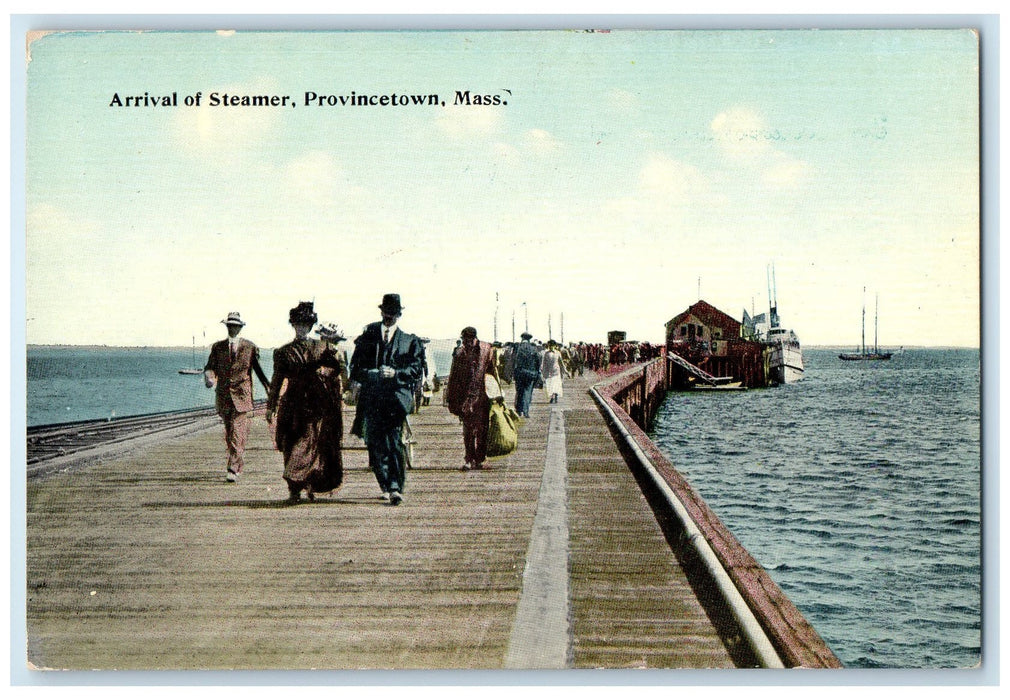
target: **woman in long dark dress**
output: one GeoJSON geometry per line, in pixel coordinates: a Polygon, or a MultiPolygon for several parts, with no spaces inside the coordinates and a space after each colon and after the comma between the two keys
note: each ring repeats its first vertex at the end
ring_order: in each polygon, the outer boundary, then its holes
{"type": "Polygon", "coordinates": [[[283,453],[285,466],[283,476],[289,486],[289,503],[299,503],[302,490],[312,501],[315,494],[332,491],[341,485],[343,476],[341,446],[343,428],[341,401],[342,380],[346,375],[346,364],[342,354],[331,344],[341,339],[335,326],[321,327],[321,340],[307,337],[317,319],[312,302],[300,302],[298,306],[290,311],[289,320],[295,331],[295,340],[274,351],[272,382],[267,405],[267,418],[274,426],[276,447],[283,453]]]}

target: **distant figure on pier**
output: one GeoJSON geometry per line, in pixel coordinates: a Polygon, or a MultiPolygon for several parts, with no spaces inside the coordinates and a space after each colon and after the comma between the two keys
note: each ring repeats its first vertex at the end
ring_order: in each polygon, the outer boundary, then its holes
{"type": "Polygon", "coordinates": [[[351,360],[351,379],[360,385],[355,419],[350,431],[363,439],[368,449],[369,462],[385,498],[394,506],[402,502],[407,464],[406,448],[403,442],[403,429],[407,416],[413,409],[415,388],[422,375],[425,355],[423,344],[419,337],[399,329],[398,322],[404,308],[398,294],[385,294],[379,307],[382,320],[367,325],[356,341],[351,360]]]}
{"type": "Polygon", "coordinates": [[[299,503],[303,489],[311,502],[315,494],[332,491],[341,485],[343,476],[341,444],[343,430],[341,393],[343,380],[347,370],[343,355],[332,345],[345,338],[336,326],[326,324],[319,329],[320,341],[307,337],[317,319],[312,302],[300,302],[289,314],[289,321],[295,332],[295,340],[273,351],[274,370],[267,406],[267,422],[274,426],[276,447],[284,456],[284,478],[288,486],[290,504],[299,503]]]}
{"type": "Polygon", "coordinates": [[[466,327],[461,332],[462,346],[453,358],[445,394],[445,403],[452,414],[460,418],[463,425],[463,436],[465,459],[462,471],[485,468],[490,405],[486,375],[494,375],[496,358],[491,344],[478,340],[476,328],[466,327]]]}
{"type": "Polygon", "coordinates": [[[227,451],[226,481],[236,482],[244,467],[244,455],[253,409],[253,393],[252,372],[256,373],[265,388],[269,391],[269,383],[259,363],[259,349],[253,342],[238,337],[245,324],[241,319],[239,312],[232,312],[221,322],[227,326],[229,338],[213,343],[204,370],[204,380],[207,388],[216,387],[216,410],[224,422],[227,451]]]}
{"type": "Polygon", "coordinates": [[[498,345],[501,349],[499,356],[498,369],[499,367],[499,378],[503,384],[510,385],[514,383],[514,361],[515,349],[518,344],[514,342],[508,342],[503,344],[499,343],[498,345]]]}
{"type": "Polygon", "coordinates": [[[515,401],[516,412],[522,417],[529,418],[529,411],[534,389],[540,374],[541,359],[536,348],[531,342],[532,335],[525,331],[521,336],[521,342],[515,347],[513,362],[513,376],[516,390],[515,401]]]}
{"type": "Polygon", "coordinates": [[[541,361],[541,372],[544,382],[544,391],[549,397],[549,403],[557,403],[563,395],[562,377],[565,372],[561,354],[555,341],[549,340],[541,361]]]}
{"type": "Polygon", "coordinates": [[[431,338],[420,338],[424,347],[425,356],[423,376],[416,394],[415,412],[417,412],[421,406],[429,406],[430,402],[437,385],[438,379],[437,373],[432,355],[427,349],[431,338]]]}

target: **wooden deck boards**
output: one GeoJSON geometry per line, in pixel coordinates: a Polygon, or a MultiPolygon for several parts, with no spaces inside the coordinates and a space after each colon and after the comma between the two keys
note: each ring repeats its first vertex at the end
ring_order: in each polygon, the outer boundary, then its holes
{"type": "Polygon", "coordinates": [[[569,513],[571,536],[571,590],[574,625],[574,663],[576,667],[619,668],[732,668],[732,662],[721,640],[695,596],[635,480],[615,446],[609,431],[589,396],[570,392],[571,406],[567,412],[569,485],[569,513]]]}
{"type": "MultiPolygon", "coordinates": [[[[254,420],[245,472],[237,485],[224,482],[224,447],[220,428],[195,433],[28,485],[26,587],[29,662],[44,669],[502,669],[522,586],[523,569],[544,468],[549,406],[538,397],[515,454],[492,462],[493,470],[462,473],[461,427],[442,405],[433,405],[414,416],[415,468],[408,472],[404,504],[388,507],[366,465],[366,453],[347,440],[345,484],[335,493],[298,506],[285,506],[281,455],[272,449],[265,421],[254,420]]],[[[728,656],[699,605],[586,390],[587,379],[570,381],[563,404],[567,429],[570,594],[574,667],[709,667],[730,665],[728,656]]]]}

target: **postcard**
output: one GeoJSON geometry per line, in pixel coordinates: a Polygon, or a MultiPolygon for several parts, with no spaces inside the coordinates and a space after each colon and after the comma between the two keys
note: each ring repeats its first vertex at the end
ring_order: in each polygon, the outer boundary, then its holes
{"type": "Polygon", "coordinates": [[[982,657],[980,46],[975,29],[645,29],[262,31],[264,30],[38,31],[26,39],[25,286],[29,475],[26,496],[26,666],[33,670],[443,670],[725,668],[758,665],[909,669],[977,669],[982,657]],[[788,602],[801,638],[783,639],[771,600],[788,602]],[[92,428],[125,448],[79,458],[92,428]],[[489,457],[486,433],[504,427],[518,442],[489,457]],[[684,536],[669,534],[657,498],[684,519],[684,536]],[[700,515],[706,550],[681,549],[700,515]],[[667,475],[648,488],[633,461],[667,475]],[[751,585],[733,552],[754,562],[751,585]],[[629,418],[607,417],[610,398],[629,418]],[[308,474],[338,468],[323,485],[308,474]]]}

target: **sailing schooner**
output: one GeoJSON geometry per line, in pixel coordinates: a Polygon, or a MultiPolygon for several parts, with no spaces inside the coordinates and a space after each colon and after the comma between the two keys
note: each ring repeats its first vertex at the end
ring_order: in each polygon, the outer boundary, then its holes
{"type": "Polygon", "coordinates": [[[865,286],[864,289],[864,299],[862,311],[862,334],[861,345],[859,352],[839,354],[839,359],[847,361],[879,361],[890,360],[893,355],[891,352],[881,352],[877,344],[878,317],[879,309],[879,295],[876,296],[875,314],[874,323],[874,343],[873,350],[869,351],[865,343],[865,317],[866,313],[865,304],[865,286]]]}

